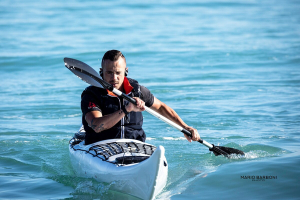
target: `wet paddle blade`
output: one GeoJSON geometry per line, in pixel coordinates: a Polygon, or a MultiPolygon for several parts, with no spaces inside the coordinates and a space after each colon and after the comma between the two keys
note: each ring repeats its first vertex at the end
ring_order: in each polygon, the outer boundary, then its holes
{"type": "Polygon", "coordinates": [[[223,156],[229,157],[229,156],[234,154],[239,155],[245,156],[243,155],[245,155],[243,151],[236,149],[228,147],[218,146],[212,146],[214,147],[209,150],[212,151],[216,156],[221,155],[225,155],[223,156]]]}
{"type": "Polygon", "coordinates": [[[98,73],[92,68],[88,65],[78,60],[70,58],[64,58],[65,66],[78,77],[89,84],[98,87],[103,88],[103,86],[96,80],[94,79],[101,79],[98,73]]]}

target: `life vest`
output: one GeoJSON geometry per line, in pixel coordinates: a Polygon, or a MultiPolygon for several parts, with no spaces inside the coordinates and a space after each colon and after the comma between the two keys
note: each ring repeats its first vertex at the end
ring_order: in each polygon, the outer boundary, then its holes
{"type": "MultiPolygon", "coordinates": [[[[111,128],[107,130],[97,133],[91,128],[88,125],[85,119],[85,116],[82,116],[82,121],[84,128],[86,132],[85,140],[85,144],[90,144],[99,141],[108,139],[121,138],[136,139],[144,142],[146,138],[144,131],[142,128],[143,122],[143,116],[141,112],[130,112],[127,116],[123,117],[118,123],[111,128]]],[[[119,97],[104,89],[93,86],[88,86],[83,92],[81,96],[82,97],[87,94],[93,95],[97,102],[93,102],[100,107],[103,116],[117,111],[121,109],[121,106],[129,104],[126,100],[121,97],[119,97]]],[[[140,86],[136,80],[125,77],[128,81],[131,88],[128,89],[132,90],[126,95],[133,97],[137,97],[142,98],[142,94],[140,90],[140,86]]]]}

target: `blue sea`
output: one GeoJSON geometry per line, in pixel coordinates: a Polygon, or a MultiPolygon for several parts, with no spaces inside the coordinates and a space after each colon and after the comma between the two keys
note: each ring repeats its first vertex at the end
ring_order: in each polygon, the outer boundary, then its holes
{"type": "Polygon", "coordinates": [[[188,143],[180,132],[147,113],[144,114],[144,126],[149,144],[165,146],[169,169],[167,185],[155,199],[181,200],[186,199],[300,199],[300,193],[300,11],[300,0],[208,0],[130,1],[70,0],[66,1],[50,0],[1,0],[0,5],[0,151],[0,199],[135,199],[129,196],[110,189],[111,184],[101,183],[89,178],[77,177],[72,168],[69,156],[68,143],[81,124],[80,96],[87,84],[79,79],[64,66],[63,57],[69,57],[83,61],[98,71],[103,54],[109,49],[118,49],[124,53],[129,71],[129,76],[150,89],[156,97],[174,109],[186,123],[198,129],[201,137],[209,143],[240,149],[247,154],[244,158],[237,157],[229,159],[222,156],[216,157],[204,146],[196,142],[188,143]]]}

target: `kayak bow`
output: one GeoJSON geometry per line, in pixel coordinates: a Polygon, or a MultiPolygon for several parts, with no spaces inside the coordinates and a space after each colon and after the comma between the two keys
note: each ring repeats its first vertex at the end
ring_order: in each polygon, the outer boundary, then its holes
{"type": "Polygon", "coordinates": [[[114,139],[106,140],[87,145],[84,144],[84,130],[82,127],[79,132],[75,134],[69,145],[70,156],[72,165],[77,175],[86,178],[93,178],[98,181],[108,183],[110,184],[110,189],[122,192],[143,199],[153,199],[166,186],[168,171],[168,165],[164,153],[165,152],[164,147],[160,146],[156,147],[152,145],[137,140],[129,139],[114,139]]]}

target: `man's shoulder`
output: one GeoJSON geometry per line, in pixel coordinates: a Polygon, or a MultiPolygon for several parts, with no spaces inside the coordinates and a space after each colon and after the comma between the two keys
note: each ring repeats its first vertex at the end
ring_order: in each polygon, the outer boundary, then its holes
{"type": "Polygon", "coordinates": [[[137,80],[130,78],[127,77],[128,80],[131,85],[132,83],[135,84],[139,84],[137,80]]]}
{"type": "Polygon", "coordinates": [[[86,91],[95,91],[99,92],[102,91],[106,91],[106,89],[101,88],[94,86],[88,86],[88,88],[87,86],[83,92],[86,91]]]}
{"type": "Polygon", "coordinates": [[[85,95],[86,94],[91,94],[96,95],[107,94],[107,91],[105,89],[93,86],[89,86],[87,87],[86,87],[84,91],[83,91],[81,96],[85,95]]]}

